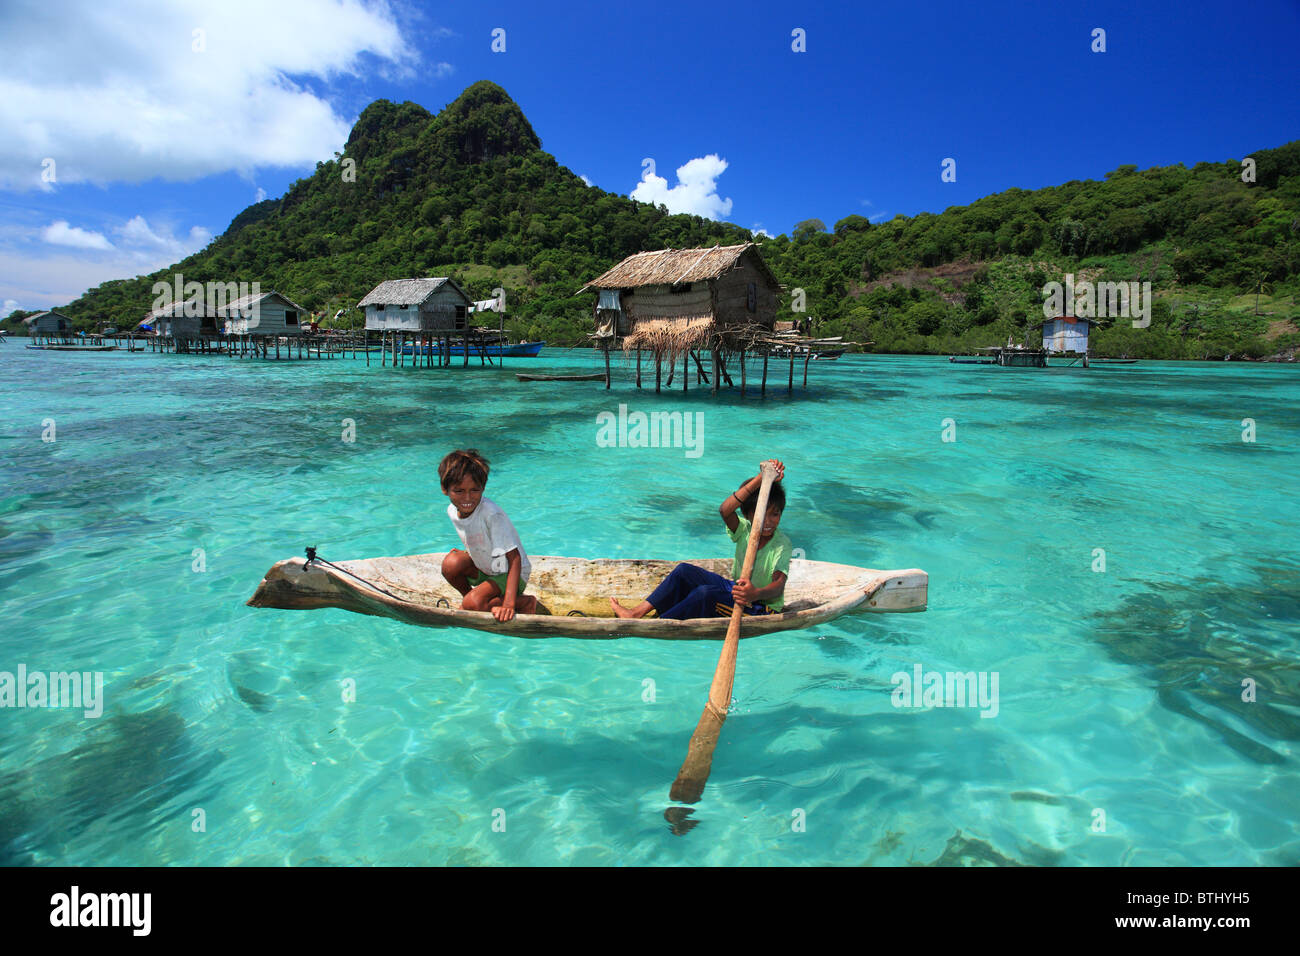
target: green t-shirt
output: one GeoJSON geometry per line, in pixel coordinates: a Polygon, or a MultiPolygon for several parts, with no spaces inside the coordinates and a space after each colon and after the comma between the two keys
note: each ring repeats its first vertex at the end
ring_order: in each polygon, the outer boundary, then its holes
{"type": "MultiPolygon", "coordinates": [[[[750,580],[754,587],[762,588],[771,584],[775,571],[782,571],[788,578],[792,549],[792,542],[778,527],[771,539],[757,550],[750,580]]],[[[739,579],[744,563],[752,523],[741,514],[736,513],[738,523],[736,529],[727,533],[736,545],[735,557],[733,567],[733,579],[739,579]]],[[[774,611],[779,611],[784,607],[783,595],[768,602],[767,606],[774,611]]]]}

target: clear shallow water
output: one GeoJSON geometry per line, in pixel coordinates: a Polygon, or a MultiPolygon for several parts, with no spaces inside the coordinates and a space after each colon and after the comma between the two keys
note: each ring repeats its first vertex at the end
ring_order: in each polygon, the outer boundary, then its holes
{"type": "Polygon", "coordinates": [[[0,346],[0,381],[10,410],[0,428],[0,670],[102,670],[107,704],[98,721],[67,709],[0,710],[0,864],[871,864],[1011,862],[1069,865],[1240,865],[1300,863],[1300,560],[1297,556],[1300,374],[1293,366],[1146,363],[1130,368],[1044,371],[951,366],[942,358],[851,357],[811,366],[809,390],[747,397],[637,390],[623,383],[517,384],[514,370],[594,370],[590,355],[555,349],[500,369],[367,369],[363,361],[263,362],[204,357],[33,352],[0,346]],[[788,463],[785,531],[812,559],[930,572],[930,609],[923,614],[863,616],[741,643],[735,695],[694,831],[674,836],[662,814],[717,662],[718,643],[530,641],[465,631],[422,629],[339,611],[287,612],[244,607],[266,568],[312,544],[334,559],[444,550],[455,543],[435,474],[442,454],[472,444],[493,460],[488,494],[510,513],[531,554],[678,558],[729,554],[715,507],[768,454],[788,463]],[[999,712],[990,720],[973,708],[894,708],[891,674],[923,670],[998,672],[999,712]],[[598,448],[596,414],[629,410],[703,413],[702,455],[679,448],[598,448]],[[1242,679],[1257,681],[1257,702],[1241,702],[1242,679]],[[41,442],[43,419],[55,419],[57,441],[41,442]],[[1257,442],[1241,442],[1246,417],[1256,420],[1257,442]],[[355,420],[356,442],[341,441],[345,418],[355,420]],[[956,423],[956,442],[941,441],[945,418],[956,423]],[[355,680],[356,702],[341,699],[345,679],[355,680]]]}

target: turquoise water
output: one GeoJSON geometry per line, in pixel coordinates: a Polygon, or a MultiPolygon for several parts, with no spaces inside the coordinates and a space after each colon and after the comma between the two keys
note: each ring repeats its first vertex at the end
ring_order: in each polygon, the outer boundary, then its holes
{"type": "Polygon", "coordinates": [[[771,389],[767,398],[635,391],[626,377],[608,393],[597,383],[517,384],[514,370],[593,370],[590,354],[556,349],[494,369],[367,369],[363,361],[263,362],[212,357],[34,352],[0,345],[0,383],[10,408],[0,429],[0,670],[102,670],[107,704],[98,720],[69,709],[0,709],[0,864],[382,864],[876,864],[1006,862],[1070,865],[1239,865],[1300,863],[1300,562],[1295,544],[1300,527],[1300,370],[1274,365],[1144,363],[1131,368],[1024,370],[949,365],[943,358],[863,356],[812,365],[808,392],[771,389]],[[704,702],[720,645],[712,642],[524,640],[471,631],[425,629],[344,612],[255,610],[244,606],[267,567],[314,544],[332,560],[444,550],[455,543],[434,469],[445,451],[473,444],[493,461],[488,494],[509,512],[531,554],[676,558],[729,554],[716,505],[768,455],[788,463],[785,530],[810,559],[930,572],[928,612],[857,617],[741,643],[732,708],[692,830],[675,834],[663,817],[669,790],[704,702]],[[701,455],[679,448],[598,447],[596,415],[628,410],[702,413],[701,455]],[[893,706],[893,673],[997,672],[999,709],[893,706]],[[1256,441],[1242,442],[1242,418],[1255,420],[1256,441]],[[1242,680],[1254,680],[1257,700],[1242,702],[1242,680]]]}

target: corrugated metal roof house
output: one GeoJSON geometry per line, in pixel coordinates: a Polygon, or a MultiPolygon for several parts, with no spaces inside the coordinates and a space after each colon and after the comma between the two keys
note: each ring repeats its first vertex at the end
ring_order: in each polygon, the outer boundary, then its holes
{"type": "Polygon", "coordinates": [[[1046,320],[1043,325],[1042,347],[1049,353],[1074,353],[1083,354],[1087,352],[1090,327],[1097,323],[1088,317],[1059,316],[1046,320]]]}
{"type": "Polygon", "coordinates": [[[232,335],[269,335],[284,336],[302,335],[304,319],[310,320],[310,313],[283,295],[273,290],[268,292],[246,295],[217,307],[213,312],[218,325],[224,325],[224,333],[232,335]]]}
{"type": "Polygon", "coordinates": [[[29,335],[57,335],[61,333],[70,333],[72,329],[72,320],[56,310],[49,310],[37,313],[23,319],[23,324],[27,327],[29,335]]]}
{"type": "Polygon", "coordinates": [[[473,303],[460,285],[453,279],[445,277],[386,280],[374,288],[358,305],[365,311],[365,330],[398,331],[456,331],[465,329],[468,315],[473,303]]]}

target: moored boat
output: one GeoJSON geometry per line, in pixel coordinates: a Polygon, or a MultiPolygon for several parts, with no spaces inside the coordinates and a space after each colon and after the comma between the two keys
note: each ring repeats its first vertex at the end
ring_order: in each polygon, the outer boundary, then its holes
{"type": "Polygon", "coordinates": [[[603,371],[598,373],[563,374],[516,373],[516,378],[521,381],[605,381],[606,375],[603,371]]]}
{"type": "MultiPolygon", "coordinates": [[[[522,637],[566,637],[596,639],[635,637],[674,640],[723,640],[729,620],[723,617],[679,621],[654,618],[622,619],[613,616],[609,598],[638,602],[669,574],[678,561],[534,556],[527,593],[535,596],[549,614],[520,615],[503,624],[489,613],[460,610],[461,597],[441,576],[443,553],[336,562],[295,558],[278,562],[270,569],[247,604],[253,607],[303,610],[333,608],[393,618],[406,623],[431,627],[465,627],[522,637]]],[[[741,637],[813,626],[852,612],[901,612],[925,610],[929,577],[922,569],[880,570],[831,563],[792,559],[783,612],[743,618],[741,637]]],[[[687,562],[726,575],[733,569],[730,559],[708,559],[687,562]]]]}
{"type": "Polygon", "coordinates": [[[37,350],[63,351],[70,352],[103,352],[117,350],[117,345],[27,345],[26,349],[37,350]]]}

